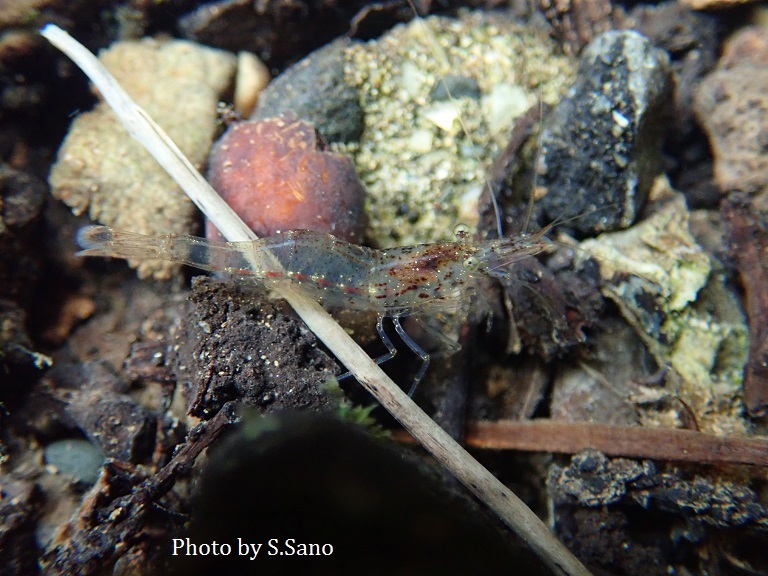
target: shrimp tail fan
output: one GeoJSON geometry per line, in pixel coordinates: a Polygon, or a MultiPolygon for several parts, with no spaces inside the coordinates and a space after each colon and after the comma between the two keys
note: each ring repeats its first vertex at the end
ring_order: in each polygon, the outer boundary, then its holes
{"type": "Polygon", "coordinates": [[[150,258],[163,258],[161,246],[151,237],[136,233],[120,231],[104,226],[93,225],[80,229],[77,234],[76,242],[83,249],[75,254],[79,256],[100,256],[126,259],[139,258],[145,259],[150,258]]]}

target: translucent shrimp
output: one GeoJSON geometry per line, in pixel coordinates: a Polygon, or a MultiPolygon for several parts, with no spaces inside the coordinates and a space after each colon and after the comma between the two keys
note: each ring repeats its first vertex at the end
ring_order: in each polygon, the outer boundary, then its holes
{"type": "Polygon", "coordinates": [[[175,235],[151,236],[116,230],[103,226],[89,226],[78,231],[77,242],[83,249],[78,256],[102,256],[129,259],[158,259],[186,264],[203,270],[223,272],[231,275],[252,277],[267,286],[282,281],[292,282],[329,309],[340,308],[373,311],[378,315],[377,330],[389,352],[376,361],[383,362],[396,355],[396,349],[383,330],[382,318],[390,317],[398,334],[413,352],[421,357],[422,363],[411,388],[412,392],[427,370],[430,357],[403,331],[399,317],[419,313],[433,313],[439,310],[461,310],[469,304],[476,279],[482,275],[505,277],[507,265],[541,252],[552,244],[546,236],[551,226],[537,232],[476,243],[471,242],[466,232],[458,230],[456,242],[409,246],[380,250],[348,243],[328,234],[307,230],[286,231],[251,242],[215,242],[196,237],[175,235]],[[253,268],[254,257],[266,251],[270,253],[282,267],[271,270],[253,268]]]}

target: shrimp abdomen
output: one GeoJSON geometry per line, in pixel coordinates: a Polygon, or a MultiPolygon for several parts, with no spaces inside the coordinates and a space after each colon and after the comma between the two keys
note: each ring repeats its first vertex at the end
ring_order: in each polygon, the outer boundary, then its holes
{"type": "Polygon", "coordinates": [[[235,274],[257,275],[247,258],[247,250],[253,250],[253,242],[233,243],[215,243],[202,238],[178,235],[152,236],[118,230],[103,226],[86,226],[77,233],[77,243],[84,249],[77,253],[78,256],[102,256],[138,260],[156,259],[188,265],[208,271],[216,271],[235,274]]]}
{"type": "Polygon", "coordinates": [[[370,309],[368,298],[368,279],[371,263],[375,258],[376,250],[342,241],[331,235],[309,230],[295,230],[282,233],[284,244],[270,246],[270,250],[282,265],[285,271],[284,278],[300,286],[303,290],[329,308],[349,308],[365,310],[370,309]]]}

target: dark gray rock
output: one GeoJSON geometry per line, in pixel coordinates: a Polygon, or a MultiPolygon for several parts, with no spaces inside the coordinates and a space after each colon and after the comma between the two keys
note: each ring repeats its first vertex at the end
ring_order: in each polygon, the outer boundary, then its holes
{"type": "Polygon", "coordinates": [[[642,207],[653,180],[659,171],[665,114],[671,95],[670,68],[668,54],[652,46],[648,39],[634,31],[611,31],[602,35],[589,45],[583,54],[577,80],[547,121],[540,137],[540,154],[537,169],[537,184],[548,192],[541,202],[549,219],[575,218],[571,226],[586,234],[625,228],[632,224],[642,207]]]}
{"type": "Polygon", "coordinates": [[[189,414],[208,420],[231,400],[267,412],[310,410],[324,412],[335,410],[337,404],[322,384],[339,369],[335,362],[318,347],[313,334],[303,327],[295,316],[285,314],[278,302],[267,300],[255,287],[198,276],[193,281],[190,307],[185,308],[186,320],[180,321],[173,334],[174,344],[169,363],[180,385],[185,387],[189,414]]]}
{"type": "Polygon", "coordinates": [[[311,122],[328,142],[351,142],[359,140],[364,128],[364,119],[355,88],[346,83],[344,76],[345,50],[351,42],[348,38],[340,38],[309,55],[303,60],[286,70],[266,87],[260,96],[258,105],[251,117],[252,120],[271,118],[290,111],[296,112],[297,118],[311,122]]]}
{"type": "Polygon", "coordinates": [[[93,444],[102,450],[105,456],[123,462],[138,462],[146,459],[152,450],[156,423],[154,417],[140,404],[126,393],[128,389],[127,383],[104,362],[96,361],[79,364],[57,364],[49,375],[60,398],[66,402],[64,412],[93,444]]]}

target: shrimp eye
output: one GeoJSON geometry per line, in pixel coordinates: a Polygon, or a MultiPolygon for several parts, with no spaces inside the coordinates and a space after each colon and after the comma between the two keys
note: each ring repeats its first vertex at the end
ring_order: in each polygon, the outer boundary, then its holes
{"type": "Polygon", "coordinates": [[[474,256],[466,256],[464,260],[464,266],[467,268],[471,269],[478,268],[479,266],[479,260],[474,256]]]}
{"type": "Polygon", "coordinates": [[[468,226],[464,224],[458,224],[454,229],[454,234],[457,239],[461,241],[467,239],[470,235],[470,230],[468,226]]]}

